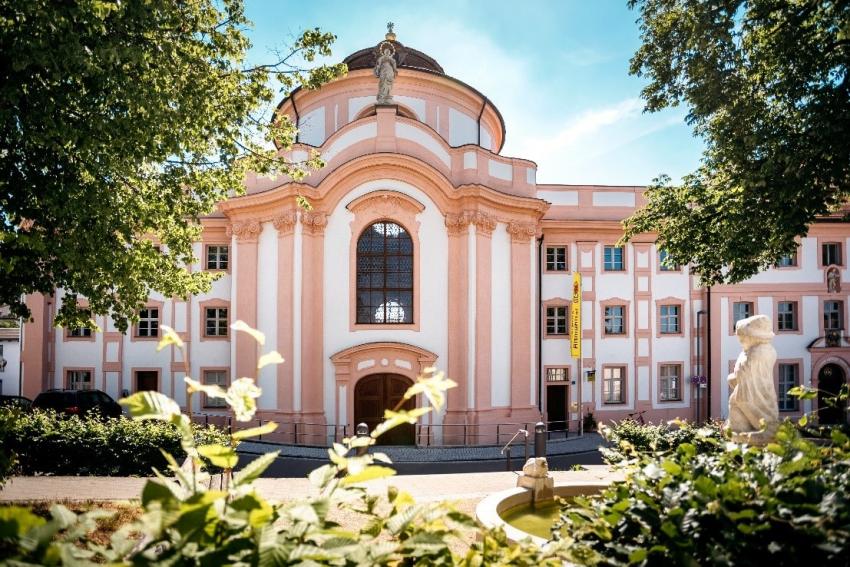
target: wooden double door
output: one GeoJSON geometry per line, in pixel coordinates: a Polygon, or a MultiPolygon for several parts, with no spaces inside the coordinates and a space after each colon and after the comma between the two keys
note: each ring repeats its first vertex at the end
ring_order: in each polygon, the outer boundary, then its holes
{"type": "MultiPolygon", "coordinates": [[[[401,375],[386,373],[368,375],[357,382],[354,392],[354,418],[355,424],[366,423],[371,431],[384,420],[384,411],[388,409],[392,410],[402,401],[404,394],[412,384],[411,380],[401,375]]],[[[415,440],[415,424],[402,424],[389,431],[377,439],[377,443],[381,445],[413,445],[415,440]]],[[[409,410],[415,408],[415,398],[411,398],[402,404],[401,409],[409,410]]]]}

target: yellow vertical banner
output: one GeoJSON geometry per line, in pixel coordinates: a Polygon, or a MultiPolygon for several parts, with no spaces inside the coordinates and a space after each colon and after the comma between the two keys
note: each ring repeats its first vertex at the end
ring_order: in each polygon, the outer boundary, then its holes
{"type": "Polygon", "coordinates": [[[571,309],[570,318],[570,350],[572,358],[581,359],[581,333],[582,329],[581,322],[581,307],[582,303],[581,280],[581,276],[578,272],[574,272],[573,276],[571,309]]]}

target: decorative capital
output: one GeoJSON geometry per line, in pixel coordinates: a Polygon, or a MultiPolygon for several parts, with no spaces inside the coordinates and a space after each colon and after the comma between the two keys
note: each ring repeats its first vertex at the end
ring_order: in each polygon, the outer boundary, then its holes
{"type": "Polygon", "coordinates": [[[305,211],[301,213],[301,221],[305,231],[310,234],[323,234],[328,221],[326,212],[312,210],[314,211],[305,211]]]}
{"type": "Polygon", "coordinates": [[[471,215],[470,222],[475,225],[476,231],[489,236],[496,227],[496,219],[490,214],[479,211],[470,211],[466,213],[471,215]]]}
{"type": "Polygon", "coordinates": [[[465,213],[458,214],[448,213],[445,218],[445,223],[449,235],[461,235],[467,232],[470,221],[469,216],[465,213]]]}
{"type": "Polygon", "coordinates": [[[290,234],[294,231],[294,227],[297,221],[297,212],[294,210],[288,210],[273,219],[273,224],[279,233],[279,235],[283,235],[290,234]]]}
{"type": "Polygon", "coordinates": [[[507,231],[515,242],[528,242],[536,235],[536,225],[532,223],[513,222],[513,221],[508,224],[507,231]]]}
{"type": "Polygon", "coordinates": [[[249,220],[233,222],[227,228],[226,234],[230,237],[235,236],[237,240],[247,242],[256,241],[258,238],[262,228],[261,223],[255,219],[249,219],[249,220]]]}

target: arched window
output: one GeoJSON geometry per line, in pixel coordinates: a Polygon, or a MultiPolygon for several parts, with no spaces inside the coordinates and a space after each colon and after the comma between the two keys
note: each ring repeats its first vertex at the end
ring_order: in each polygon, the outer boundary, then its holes
{"type": "Polygon", "coordinates": [[[387,221],[379,221],[367,227],[360,236],[357,243],[357,310],[356,323],[361,324],[409,324],[414,322],[413,303],[413,242],[407,231],[398,224],[387,221]]]}

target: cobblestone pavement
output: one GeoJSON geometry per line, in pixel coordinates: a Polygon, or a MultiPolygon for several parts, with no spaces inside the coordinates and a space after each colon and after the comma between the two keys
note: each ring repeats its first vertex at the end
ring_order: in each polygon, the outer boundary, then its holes
{"type": "MultiPolygon", "coordinates": [[[[0,492],[0,502],[40,501],[137,500],[147,479],[122,477],[13,477],[0,492]]],[[[515,486],[517,475],[513,472],[490,472],[484,473],[417,475],[398,476],[367,482],[370,492],[384,493],[389,485],[411,493],[417,500],[426,501],[479,499],[495,491],[504,490],[515,486]]],[[[313,490],[306,478],[271,479],[264,478],[256,481],[257,491],[266,498],[277,501],[301,498],[311,495],[313,490]]],[[[556,484],[568,480],[616,480],[623,476],[602,465],[587,465],[583,471],[552,471],[556,484]]]]}

